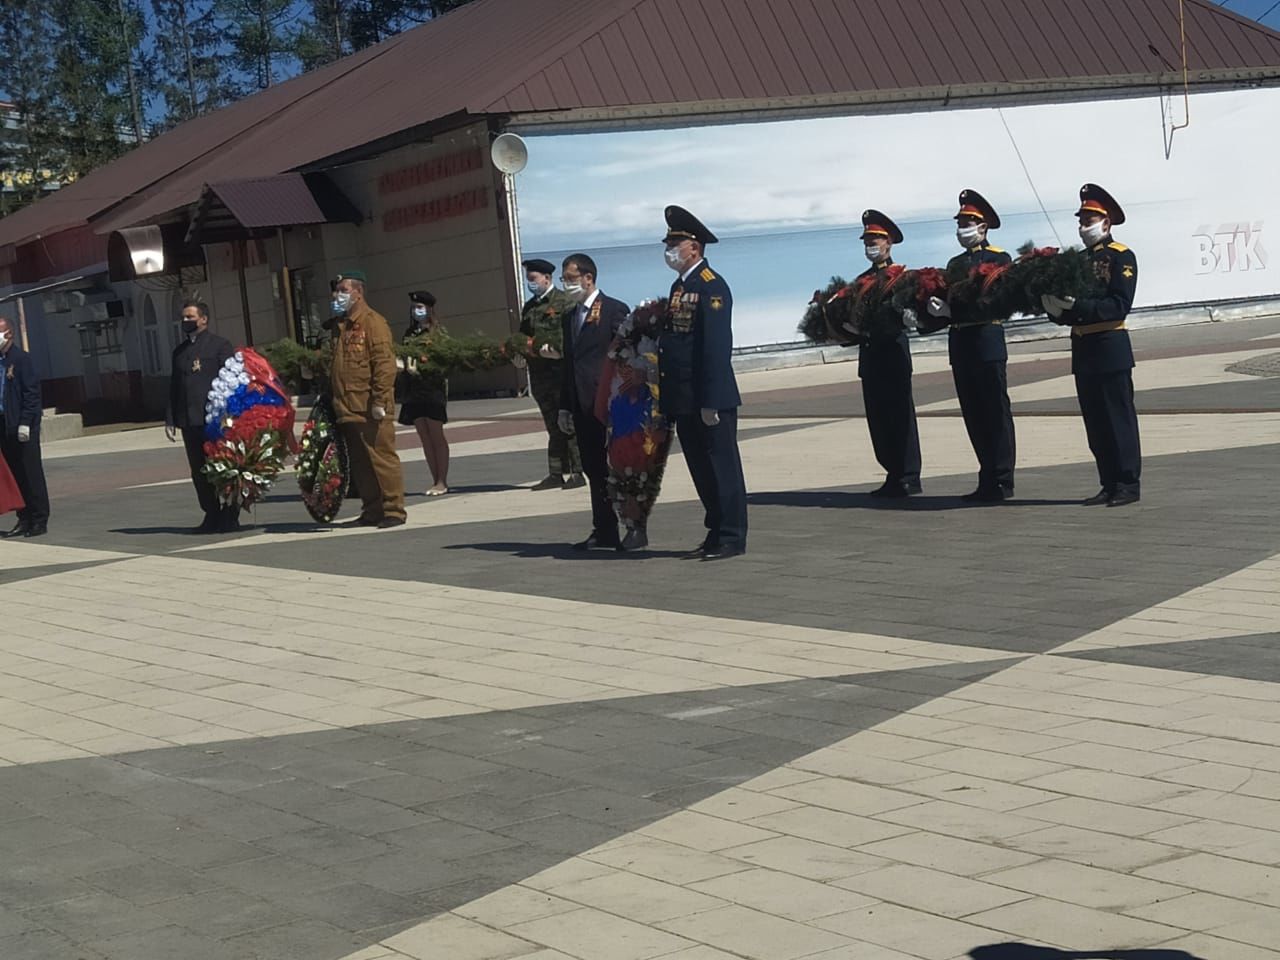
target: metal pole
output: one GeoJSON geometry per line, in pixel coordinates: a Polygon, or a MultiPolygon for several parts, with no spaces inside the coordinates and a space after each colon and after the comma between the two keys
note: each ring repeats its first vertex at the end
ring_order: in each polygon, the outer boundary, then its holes
{"type": "Polygon", "coordinates": [[[245,339],[245,345],[250,347],[254,344],[250,314],[250,310],[245,272],[245,262],[247,258],[247,241],[242,238],[238,241],[237,254],[239,289],[240,293],[245,339]]]}
{"type": "Polygon", "coordinates": [[[303,342],[302,332],[298,325],[293,301],[290,272],[287,262],[286,244],[282,228],[277,228],[281,266],[281,275],[282,293],[285,307],[287,328],[290,333],[299,344],[303,342]]]}
{"type": "Polygon", "coordinates": [[[19,330],[21,341],[22,350],[28,353],[30,352],[28,332],[25,315],[24,297],[17,297],[17,309],[19,330]]]}

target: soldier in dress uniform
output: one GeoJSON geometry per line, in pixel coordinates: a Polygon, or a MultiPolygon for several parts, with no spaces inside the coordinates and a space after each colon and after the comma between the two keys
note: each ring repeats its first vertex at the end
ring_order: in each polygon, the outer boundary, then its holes
{"type": "MultiPolygon", "coordinates": [[[[528,358],[530,392],[538,406],[548,433],[548,475],[530,489],[535,491],[578,488],[586,484],[576,438],[560,429],[558,419],[564,365],[562,352],[544,343],[537,355],[528,358]]],[[[564,317],[572,313],[577,305],[566,293],[554,286],[555,265],[544,259],[523,260],[529,297],[522,310],[520,332],[527,337],[539,337],[562,330],[564,317]]]]}
{"type": "Polygon", "coordinates": [[[659,403],[662,413],[675,420],[680,443],[696,489],[705,510],[706,536],[687,557],[710,561],[736,556],[746,552],[747,506],[745,483],[737,440],[738,407],[742,404],[732,366],[732,296],[727,284],[704,259],[705,246],[718,238],[689,212],[677,206],[666,207],[665,260],[679,276],[672,286],[666,315],[659,338],[659,403]]]}
{"type": "MultiPolygon", "coordinates": [[[[927,307],[935,328],[948,325],[949,357],[956,389],[966,429],[979,464],[978,488],[961,498],[967,501],[1000,502],[1014,495],[1015,432],[1007,386],[1007,351],[1002,319],[984,315],[976,305],[947,302],[934,296],[927,307]]],[[[1000,216],[979,192],[967,189],[960,192],[956,236],[964,250],[947,263],[947,273],[964,271],[965,275],[982,264],[1009,265],[1013,260],[1007,252],[988,243],[988,231],[1000,228],[1000,216]]]]}
{"type": "MultiPolygon", "coordinates": [[[[921,453],[911,384],[912,364],[906,329],[901,329],[891,336],[858,336],[859,350],[858,375],[861,379],[865,411],[876,459],[886,472],[885,483],[872,492],[873,496],[902,498],[921,493],[921,453]]],[[[893,263],[891,252],[893,244],[902,242],[903,236],[896,224],[879,210],[867,210],[862,214],[864,251],[871,264],[854,282],[880,274],[893,263]]]]}
{"type": "Polygon", "coordinates": [[[183,304],[180,323],[184,338],[173,351],[165,431],[166,436],[172,443],[181,434],[199,504],[204,514],[203,522],[191,532],[198,534],[233,531],[239,528],[238,507],[221,507],[215,488],[204,477],[205,408],[212,383],[234,351],[230,342],[208,330],[209,307],[200,300],[188,300],[183,304]]]}
{"type": "Polygon", "coordinates": [[[1099,185],[1087,183],[1080,189],[1079,234],[1090,253],[1105,290],[1099,297],[1079,300],[1046,294],[1041,302],[1052,319],[1072,328],[1072,368],[1089,444],[1097,465],[1102,490],[1082,503],[1086,505],[1126,506],[1140,500],[1141,453],[1132,377],[1134,358],[1125,322],[1133,304],[1137,280],[1137,260],[1132,250],[1112,238],[1111,227],[1125,223],[1125,214],[1117,202],[1099,185]]]}

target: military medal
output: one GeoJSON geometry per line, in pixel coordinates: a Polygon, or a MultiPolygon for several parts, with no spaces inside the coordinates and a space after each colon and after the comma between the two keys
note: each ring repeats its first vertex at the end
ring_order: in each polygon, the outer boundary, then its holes
{"type": "Polygon", "coordinates": [[[198,372],[202,370],[200,358],[193,359],[192,368],[192,372],[198,372]]]}

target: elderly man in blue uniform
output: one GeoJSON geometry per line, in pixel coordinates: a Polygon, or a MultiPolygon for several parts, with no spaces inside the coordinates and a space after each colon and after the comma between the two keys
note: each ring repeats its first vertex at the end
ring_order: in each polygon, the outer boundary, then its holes
{"type": "MultiPolygon", "coordinates": [[[[1010,498],[1014,493],[1015,431],[1007,387],[1007,350],[1002,319],[986,315],[977,304],[952,304],[934,296],[927,305],[931,321],[922,331],[948,325],[949,356],[954,382],[966,429],[979,464],[978,488],[961,499],[972,502],[999,502],[1010,498]]],[[[1007,252],[988,243],[988,231],[1000,228],[1000,216],[979,192],[967,189],[960,192],[956,236],[964,251],[947,262],[947,273],[970,272],[983,264],[1008,265],[1013,261],[1007,252]]]]}
{"type": "Polygon", "coordinates": [[[1072,369],[1089,445],[1096,462],[1102,489],[1082,504],[1122,507],[1140,501],[1141,452],[1132,376],[1134,357],[1125,322],[1133,304],[1137,281],[1137,260],[1132,250],[1112,238],[1112,227],[1125,223],[1124,211],[1108,192],[1091,182],[1080,189],[1079,235],[1088,249],[1105,292],[1096,298],[1084,299],[1046,295],[1041,299],[1047,312],[1056,322],[1072,327],[1072,369]]]}
{"type": "Polygon", "coordinates": [[[746,553],[747,509],[745,482],[737,441],[738,406],[742,405],[732,366],[732,296],[726,281],[713,271],[704,256],[705,245],[717,242],[717,237],[689,212],[675,205],[665,209],[667,233],[664,239],[666,264],[679,275],[671,288],[667,311],[659,339],[659,403],[663,414],[674,418],[684,457],[705,512],[706,534],[702,543],[686,556],[710,562],[746,553]]]}
{"type": "MultiPolygon", "coordinates": [[[[871,496],[901,498],[921,493],[921,456],[917,423],[912,393],[912,362],[906,330],[900,329],[888,334],[877,331],[874,335],[856,337],[859,347],[858,375],[861,379],[865,412],[876,460],[886,472],[886,480],[871,496]]],[[[880,276],[892,264],[892,246],[903,241],[901,230],[889,217],[877,210],[867,210],[862,214],[864,253],[872,265],[855,279],[855,283],[869,277],[880,276]]]]}

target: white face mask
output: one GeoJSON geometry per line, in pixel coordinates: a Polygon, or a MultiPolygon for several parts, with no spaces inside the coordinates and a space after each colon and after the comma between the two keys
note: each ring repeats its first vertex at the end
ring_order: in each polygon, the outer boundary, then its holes
{"type": "Polygon", "coordinates": [[[573,283],[565,282],[563,288],[565,293],[574,300],[581,301],[584,297],[584,291],[581,283],[573,283]]]}
{"type": "Polygon", "coordinates": [[[1082,224],[1079,229],[1079,234],[1083,242],[1090,247],[1094,246],[1107,236],[1107,226],[1105,220],[1100,220],[1088,225],[1082,224]]]}
{"type": "Polygon", "coordinates": [[[664,250],[664,258],[668,267],[680,273],[683,262],[678,246],[669,247],[664,250]]]}
{"type": "Polygon", "coordinates": [[[974,224],[958,226],[956,232],[957,239],[961,246],[967,249],[973,248],[980,243],[982,238],[980,225],[974,224]]]}
{"type": "Polygon", "coordinates": [[[333,303],[336,312],[346,312],[351,303],[351,294],[348,292],[338,292],[334,294],[333,303]]]}
{"type": "Polygon", "coordinates": [[[428,312],[425,307],[415,307],[412,312],[413,317],[418,320],[422,320],[426,319],[428,312]]]}
{"type": "Polygon", "coordinates": [[[529,293],[534,296],[539,296],[544,292],[544,288],[540,282],[535,280],[528,280],[526,285],[529,293]]]}
{"type": "Polygon", "coordinates": [[[867,243],[864,249],[865,255],[870,262],[875,263],[883,259],[885,255],[881,251],[879,244],[867,243]]]}
{"type": "Polygon", "coordinates": [[[8,331],[0,331],[0,347],[2,347],[9,342],[10,335],[8,331]]]}

